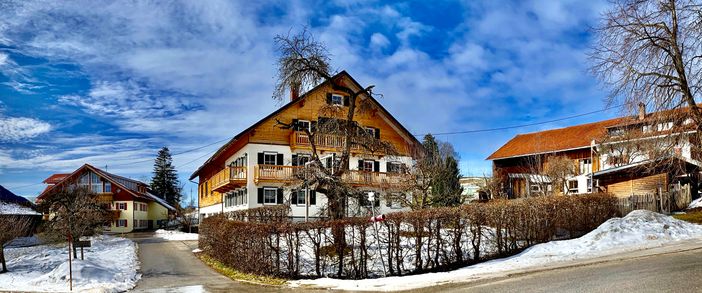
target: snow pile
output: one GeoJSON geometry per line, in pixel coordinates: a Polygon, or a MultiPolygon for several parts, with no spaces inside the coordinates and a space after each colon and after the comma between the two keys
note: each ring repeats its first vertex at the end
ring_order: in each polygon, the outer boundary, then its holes
{"type": "Polygon", "coordinates": [[[690,203],[687,209],[698,208],[702,208],[702,197],[701,197],[697,199],[696,199],[690,203]]]}
{"type": "Polygon", "coordinates": [[[607,221],[591,232],[577,239],[557,241],[536,245],[515,256],[486,262],[449,272],[431,273],[407,276],[359,280],[343,280],[327,278],[323,278],[312,280],[300,280],[287,282],[290,287],[311,286],[343,290],[370,291],[392,291],[407,290],[448,283],[472,281],[481,278],[503,276],[511,272],[532,268],[544,267],[559,262],[588,259],[659,246],[675,241],[702,237],[702,226],[678,220],[668,216],[644,210],[636,210],[621,218],[614,218],[607,221]]]}
{"type": "Polygon", "coordinates": [[[41,215],[41,214],[28,207],[23,206],[15,203],[0,202],[0,215],[41,215]]]}
{"type": "MultiPolygon", "coordinates": [[[[92,247],[84,249],[85,260],[75,259],[72,264],[73,274],[73,290],[79,292],[87,291],[98,292],[120,292],[128,290],[134,287],[142,275],[137,274],[138,264],[135,244],[131,241],[126,239],[107,236],[100,236],[91,238],[92,247]]],[[[67,247],[65,243],[58,245],[44,245],[20,248],[6,248],[6,255],[9,272],[0,275],[0,291],[6,290],[19,291],[68,291],[68,276],[69,268],[67,247]]]]}
{"type": "Polygon", "coordinates": [[[199,239],[199,235],[195,233],[188,233],[177,231],[159,229],[159,230],[155,231],[155,236],[164,239],[171,241],[186,241],[190,240],[192,241],[196,241],[199,239]]]}
{"type": "Polygon", "coordinates": [[[16,238],[5,245],[5,247],[23,247],[39,245],[43,243],[44,242],[40,239],[35,235],[36,236],[26,237],[20,237],[16,238]]]}

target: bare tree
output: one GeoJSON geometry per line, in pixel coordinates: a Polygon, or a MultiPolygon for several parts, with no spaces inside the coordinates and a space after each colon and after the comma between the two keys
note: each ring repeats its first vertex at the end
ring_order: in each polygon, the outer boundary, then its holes
{"type": "MultiPolygon", "coordinates": [[[[97,195],[87,188],[70,186],[63,188],[48,196],[40,203],[40,208],[50,215],[49,219],[46,223],[47,232],[51,238],[58,239],[67,238],[69,242],[80,239],[80,237],[93,235],[100,231],[104,224],[110,221],[108,212],[101,204],[98,200],[97,195]]],[[[77,248],[74,245],[74,256],[77,248]]]]}
{"type": "Polygon", "coordinates": [[[566,180],[575,175],[575,168],[573,160],[563,155],[556,156],[552,156],[548,157],[546,163],[543,174],[549,178],[550,178],[552,186],[553,186],[554,192],[558,189],[564,194],[568,194],[568,188],[565,188],[566,180]]]}
{"type": "MultiPolygon", "coordinates": [[[[328,105],[320,109],[319,116],[327,119],[318,122],[313,132],[306,128],[302,129],[307,135],[312,151],[310,161],[304,169],[295,174],[304,184],[325,195],[328,201],[328,215],[333,219],[344,218],[348,199],[362,195],[342,179],[349,170],[350,158],[352,148],[359,148],[369,154],[396,155],[397,151],[392,144],[380,140],[360,126],[355,120],[357,115],[373,110],[374,106],[368,97],[374,96],[372,85],[365,88],[356,88],[341,78],[335,78],[330,65],[329,53],[323,44],[315,40],[306,29],[297,34],[277,35],[275,39],[279,56],[276,88],[272,98],[282,101],[288,89],[296,93],[303,89],[308,89],[322,82],[327,83],[333,91],[343,92],[348,98],[348,107],[340,107],[328,105]],[[339,138],[342,143],[340,154],[330,163],[322,162],[318,148],[318,140],[329,137],[339,138]]],[[[295,128],[294,121],[277,121],[279,127],[287,129],[295,128]]]]}
{"type": "Polygon", "coordinates": [[[32,227],[32,217],[19,215],[0,215],[0,261],[2,264],[2,269],[0,273],[4,273],[8,271],[7,269],[4,251],[5,246],[14,239],[18,237],[26,236],[32,227]]]}
{"type": "MultiPolygon", "coordinates": [[[[702,6],[695,0],[622,0],[612,2],[612,8],[603,15],[602,23],[597,30],[597,43],[590,56],[593,61],[592,71],[606,84],[611,87],[612,92],[608,100],[609,105],[624,103],[628,112],[640,115],[623,125],[610,130],[610,134],[614,134],[610,140],[618,143],[624,141],[622,131],[639,131],[632,136],[636,142],[632,146],[644,153],[661,150],[665,155],[670,155],[674,148],[682,142],[691,144],[697,154],[702,145],[699,134],[702,129],[702,113],[696,101],[699,97],[702,82],[702,6]],[[641,135],[650,140],[656,138],[664,138],[642,151],[641,135]],[[645,115],[646,108],[655,115],[645,115]],[[652,130],[647,134],[646,129],[652,130]]],[[[628,155],[630,160],[632,151],[627,154],[622,154],[618,157],[623,161],[628,155]]]]}

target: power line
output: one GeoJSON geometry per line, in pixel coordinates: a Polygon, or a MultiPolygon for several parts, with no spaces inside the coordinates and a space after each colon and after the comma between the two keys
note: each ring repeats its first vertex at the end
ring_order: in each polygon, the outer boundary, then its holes
{"type": "MultiPolygon", "coordinates": [[[[170,156],[174,157],[177,156],[191,152],[205,148],[213,145],[230,139],[231,138],[226,138],[208,144],[203,146],[201,146],[183,151],[178,153],[175,153],[170,156]]],[[[153,158],[151,159],[147,159],[136,161],[130,162],[111,165],[108,165],[108,167],[116,167],[129,165],[146,162],[150,162],[154,160],[153,158]]]]}
{"type": "MultiPolygon", "coordinates": [[[[446,135],[465,134],[487,132],[498,131],[519,128],[540,125],[556,122],[567,120],[580,117],[602,112],[621,107],[626,104],[621,104],[623,105],[619,105],[598,110],[565,117],[560,118],[556,119],[538,122],[516,125],[494,128],[480,129],[460,131],[451,132],[435,133],[426,133],[428,134],[437,135],[446,135]]],[[[412,134],[415,136],[422,136],[427,135],[425,134],[412,134]]]]}

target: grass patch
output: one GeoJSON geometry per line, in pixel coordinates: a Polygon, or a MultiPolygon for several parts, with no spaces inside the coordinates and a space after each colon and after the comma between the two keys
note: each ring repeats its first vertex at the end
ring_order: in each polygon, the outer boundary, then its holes
{"type": "Polygon", "coordinates": [[[702,224],[702,211],[698,210],[694,211],[683,214],[676,214],[672,215],[674,218],[685,221],[698,224],[702,224]]]}
{"type": "Polygon", "coordinates": [[[240,272],[202,253],[199,253],[195,255],[202,260],[206,264],[221,274],[229,278],[237,281],[241,281],[254,283],[263,285],[278,286],[284,285],[287,281],[285,279],[263,276],[252,274],[240,272]]]}

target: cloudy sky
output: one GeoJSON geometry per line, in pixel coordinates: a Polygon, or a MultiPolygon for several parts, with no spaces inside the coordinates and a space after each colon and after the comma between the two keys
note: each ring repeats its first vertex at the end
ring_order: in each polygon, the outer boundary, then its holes
{"type": "MultiPolygon", "coordinates": [[[[347,71],[362,84],[373,84],[384,97],[379,101],[412,132],[418,135],[502,127],[550,120],[603,109],[606,92],[588,72],[587,53],[593,39],[590,32],[607,6],[606,1],[393,1],[389,3],[368,1],[273,1],[258,5],[253,1],[136,1],[113,2],[93,1],[3,1],[0,5],[0,184],[21,195],[36,196],[43,188],[40,182],[52,173],[72,171],[86,162],[132,178],[148,181],[151,175],[152,160],[160,146],[170,147],[182,182],[222,143],[281,105],[272,100],[275,68],[274,36],[306,27],[329,48],[334,68],[347,71]]],[[[614,110],[567,120],[507,130],[438,136],[454,144],[461,157],[463,175],[480,175],[490,172],[490,162],[484,158],[516,134],[604,119],[618,114],[614,110]]],[[[184,190],[187,197],[193,185],[189,183],[184,190]]]]}

